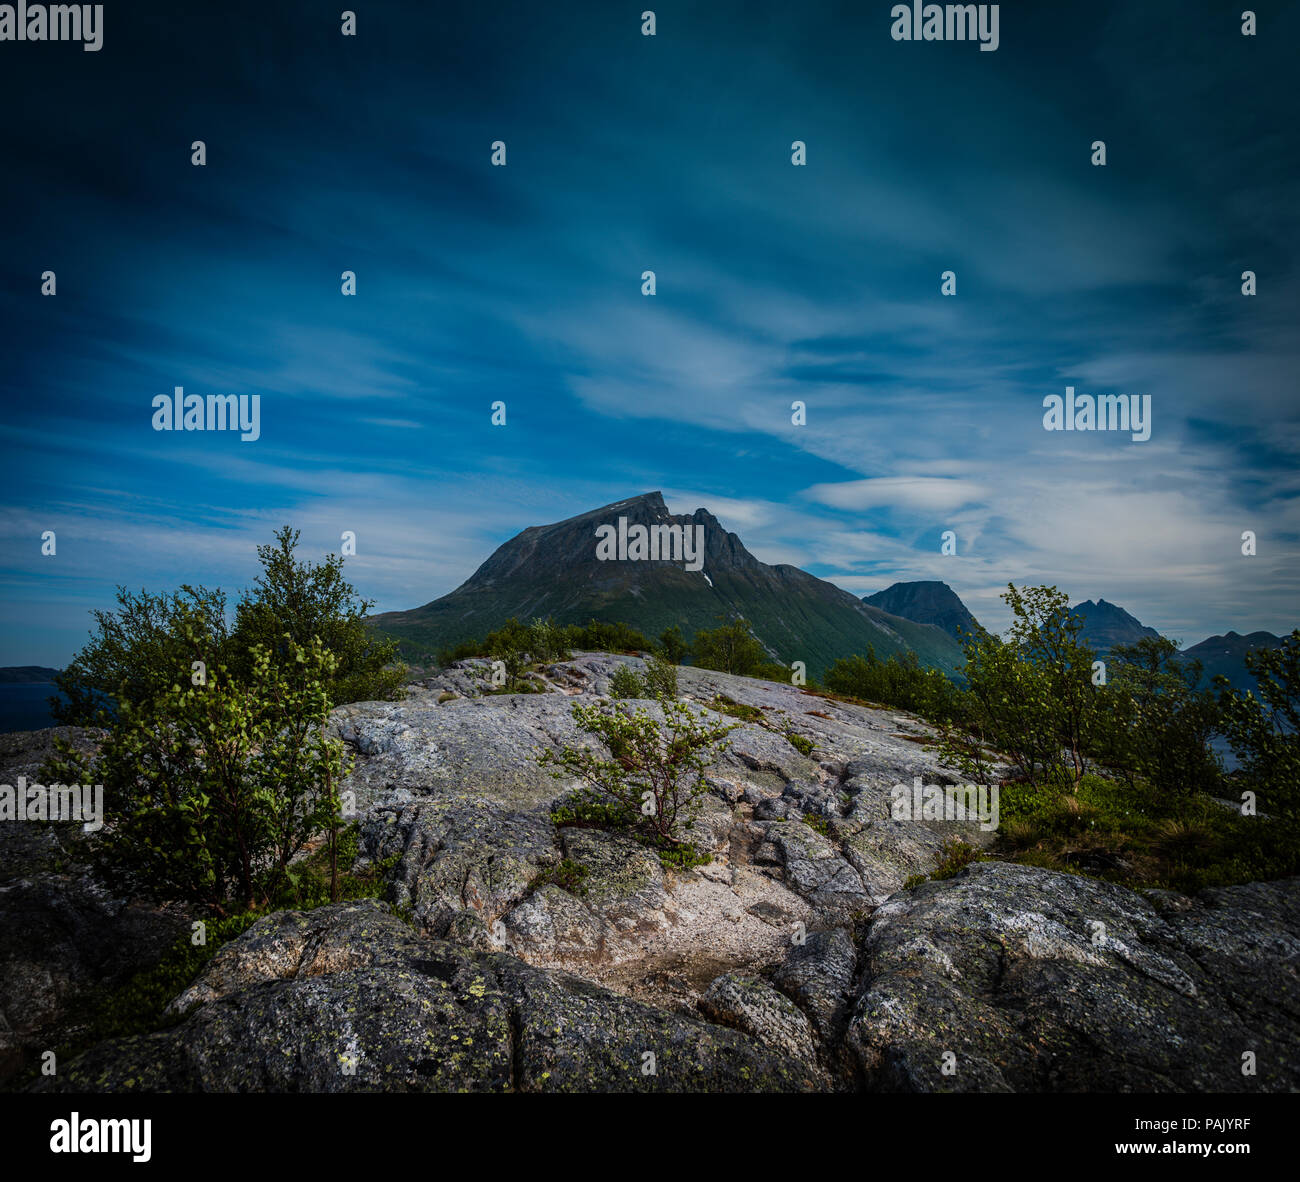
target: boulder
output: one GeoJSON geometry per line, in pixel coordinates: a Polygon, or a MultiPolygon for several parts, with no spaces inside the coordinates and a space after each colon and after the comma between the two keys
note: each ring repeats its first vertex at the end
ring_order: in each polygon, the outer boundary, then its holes
{"type": "Polygon", "coordinates": [[[173,1090],[351,1092],[424,1091],[803,1091],[816,1085],[810,1066],[736,1031],[647,1006],[566,974],[534,968],[506,954],[484,954],[444,941],[421,938],[383,906],[369,901],[270,915],[220,951],[194,985],[175,1001],[176,1010],[186,1015],[178,1025],[158,1033],[102,1043],[34,1087],[38,1091],[100,1092],[173,1090]]]}
{"type": "Polygon", "coordinates": [[[975,863],[950,880],[928,883],[894,896],[873,914],[864,942],[865,978],[850,1020],[846,1040],[871,1088],[915,1091],[1268,1091],[1300,1088],[1300,879],[1203,892],[1192,900],[1166,896],[1152,900],[1117,885],[1010,863],[975,863]],[[1242,1072],[1252,1054],[1254,1074],[1242,1072]]]}

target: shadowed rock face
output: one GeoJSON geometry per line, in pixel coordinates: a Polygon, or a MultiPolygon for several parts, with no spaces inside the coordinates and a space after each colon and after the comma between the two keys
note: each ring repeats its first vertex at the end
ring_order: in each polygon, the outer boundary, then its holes
{"type": "Polygon", "coordinates": [[[923,885],[893,898],[874,913],[863,945],[866,973],[849,1025],[848,1045],[872,1085],[891,1090],[942,1091],[1278,1091],[1300,1085],[1300,880],[1205,891],[1193,900],[1158,891],[1144,897],[1112,884],[1003,863],[975,864],[951,880],[923,885]],[[1256,1075],[1243,1075],[1243,1055],[1254,1053],[1256,1075]],[[945,1053],[952,1053],[951,1074],[943,1071],[945,1053]]]}
{"type": "MultiPolygon", "coordinates": [[[[8,821],[0,823],[0,1089],[31,1066],[40,1056],[79,1032],[87,1015],[87,1000],[126,983],[140,968],[155,963],[187,926],[185,911],[114,898],[89,876],[84,856],[87,837],[78,823],[35,824],[8,821]]],[[[54,738],[66,738],[82,749],[92,749],[95,733],[77,728],[62,727],[0,735],[0,783],[16,785],[23,776],[29,784],[41,782],[40,767],[53,753],[54,738]]]]}
{"type": "MultiPolygon", "coordinates": [[[[157,1034],[99,1045],[36,1086],[49,1089],[358,1090],[1276,1090],[1300,1086],[1300,880],[1215,891],[1190,899],[1001,863],[977,863],[954,878],[902,891],[904,880],[935,868],[945,839],[988,840],[975,826],[890,819],[892,785],[957,781],[924,746],[925,728],[910,716],[831,701],[790,686],[681,668],[681,695],[702,710],[754,709],[712,768],[695,838],[714,858],[689,872],[666,871],[653,853],[625,835],[551,823],[551,806],[572,788],[535,765],[536,750],[593,741],[575,728],[570,707],[604,694],[615,667],[638,659],[581,653],[546,670],[546,693],[484,696],[474,662],[433,678],[403,703],[360,703],[336,710],[332,723],[356,758],[348,783],[360,813],[365,859],[395,859],[390,904],[349,904],[270,916],[225,947],[171,1007],[180,1024],[157,1034]],[[563,859],[586,868],[581,885],[568,890],[548,878],[563,859]],[[1257,1076],[1240,1075],[1244,1052],[1257,1053],[1257,1076]],[[812,756],[800,754],[786,733],[812,741],[812,756]]],[[[0,958],[1,1004],[17,1012],[15,988],[41,966],[38,948],[0,958]]]]}
{"type": "Polygon", "coordinates": [[[176,1005],[193,1010],[180,1025],[159,1034],[105,1043],[82,1056],[56,1080],[42,1081],[37,1090],[126,1091],[787,1091],[809,1090],[816,1080],[810,1066],[729,1029],[639,1003],[565,974],[537,970],[508,955],[480,953],[448,942],[421,939],[380,904],[368,902],[271,915],[222,950],[176,1005]]]}

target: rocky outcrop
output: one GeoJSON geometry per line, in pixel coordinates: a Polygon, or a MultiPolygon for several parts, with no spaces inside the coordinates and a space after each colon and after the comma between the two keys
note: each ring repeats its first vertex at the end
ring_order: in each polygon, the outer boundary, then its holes
{"type": "Polygon", "coordinates": [[[806,1063],[816,1063],[816,1051],[810,1022],[794,1003],[760,977],[732,973],[716,978],[698,1004],[701,1011],[717,1022],[744,1031],[771,1049],[806,1063]]]}
{"type": "MultiPolygon", "coordinates": [[[[823,699],[793,686],[686,668],[679,670],[681,695],[698,709],[735,724],[728,749],[709,771],[708,790],[694,833],[713,861],[688,873],[665,872],[652,852],[625,837],[588,829],[555,828],[549,814],[574,784],[556,780],[536,763],[537,752],[593,742],[577,728],[570,712],[575,701],[596,701],[619,664],[642,665],[636,658],[582,653],[545,671],[548,693],[486,694],[485,665],[468,661],[428,681],[403,703],[362,703],[336,711],[337,731],[354,750],[355,766],[347,784],[362,811],[366,852],[371,859],[398,858],[393,897],[423,933],[513,953],[531,963],[578,972],[636,996],[692,1013],[705,988],[723,971],[753,971],[779,965],[797,936],[861,918],[912,875],[933,869],[946,837],[983,838],[974,826],[890,820],[890,787],[899,782],[953,783],[925,745],[926,734],[912,718],[823,699]],[[586,873],[578,890],[551,885],[550,873],[566,860],[586,873]],[[800,751],[789,735],[811,742],[811,756],[800,751]]],[[[636,705],[656,713],[653,701],[636,705]]]]}
{"type": "MultiPolygon", "coordinates": [[[[999,862],[976,863],[953,878],[902,888],[937,867],[946,839],[988,840],[970,823],[891,819],[892,786],[956,782],[927,746],[925,727],[904,714],[838,702],[790,686],[689,669],[678,671],[684,699],[735,724],[728,750],[712,765],[695,834],[712,859],[689,870],[670,869],[632,836],[551,821],[552,808],[574,787],[537,766],[538,751],[587,742],[569,713],[575,701],[597,701],[623,657],[581,653],[544,671],[539,694],[489,694],[473,661],[438,675],[400,703],[358,703],[336,711],[332,722],[356,761],[346,784],[360,818],[364,860],[390,865],[389,900],[270,915],[226,946],[172,1003],[169,1030],[95,1046],[37,1086],[47,1089],[348,1090],[1283,1090],[1300,1086],[1300,879],[1205,892],[1193,899],[999,862]]],[[[24,1055],[75,1028],[77,994],[150,961],[183,919],[124,900],[85,901],[86,877],[53,867],[38,830],[10,825],[25,871],[0,883],[0,997],[11,1043],[19,1014],[24,1055]]]]}
{"type": "MultiPolygon", "coordinates": [[[[136,971],[154,965],[189,923],[185,911],[112,896],[91,877],[86,861],[86,835],[78,823],[0,822],[0,1087],[5,1087],[35,1065],[43,1054],[78,1036],[103,992],[124,985],[136,971]]],[[[40,767],[54,752],[54,739],[67,739],[85,750],[94,746],[95,734],[76,727],[0,735],[0,783],[15,785],[22,776],[28,784],[41,782],[40,767]]]]}
{"type": "Polygon", "coordinates": [[[1192,899],[1155,891],[1150,898],[1097,880],[1004,863],[974,864],[950,881],[929,883],[897,895],[874,913],[864,943],[865,975],[848,1027],[848,1043],[872,1088],[923,1091],[1277,1091],[1300,1087],[1300,879],[1206,891],[1192,899]]]}
{"type": "Polygon", "coordinates": [[[566,974],[536,969],[505,954],[481,953],[450,942],[420,938],[382,905],[367,902],[271,915],[221,951],[175,1006],[187,1015],[179,1025],[160,1033],[101,1044],[36,1089],[46,1091],[583,1091],[801,1091],[815,1087],[816,1074],[805,1062],[736,1031],[645,1005],[566,974]]]}

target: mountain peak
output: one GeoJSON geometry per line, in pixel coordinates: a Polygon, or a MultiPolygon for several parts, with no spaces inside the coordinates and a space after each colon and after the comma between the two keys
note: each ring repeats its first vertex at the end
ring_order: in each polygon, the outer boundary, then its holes
{"type": "Polygon", "coordinates": [[[615,513],[633,511],[643,509],[655,514],[668,515],[668,510],[661,491],[656,490],[637,495],[628,499],[610,504],[594,512],[598,514],[603,513],[615,513]]]}
{"type": "Polygon", "coordinates": [[[961,600],[945,582],[932,580],[897,582],[884,591],[863,598],[863,602],[896,616],[919,623],[933,625],[959,641],[962,633],[973,633],[978,627],[976,620],[961,600]]]}
{"type": "Polygon", "coordinates": [[[1081,602],[1070,609],[1072,614],[1082,617],[1084,623],[1080,638],[1101,653],[1109,652],[1118,645],[1129,645],[1145,637],[1155,637],[1159,635],[1157,630],[1143,624],[1135,617],[1124,609],[1099,597],[1096,602],[1089,600],[1081,602]]]}
{"type": "MultiPolygon", "coordinates": [[[[549,616],[563,624],[582,624],[592,619],[628,623],[652,639],[666,627],[679,626],[685,634],[716,627],[720,619],[745,618],[768,653],[783,662],[802,661],[814,677],[837,658],[865,652],[870,645],[883,656],[912,649],[925,664],[951,671],[961,666],[963,654],[942,631],[862,603],[855,596],[796,567],[762,563],[703,506],[688,514],[672,514],[658,490],[635,495],[549,525],[530,526],[498,547],[460,587],[423,607],[371,617],[372,625],[426,654],[468,638],[481,638],[513,617],[523,621],[549,616]]],[[[942,583],[930,595],[945,593],[962,606],[942,583]]]]}

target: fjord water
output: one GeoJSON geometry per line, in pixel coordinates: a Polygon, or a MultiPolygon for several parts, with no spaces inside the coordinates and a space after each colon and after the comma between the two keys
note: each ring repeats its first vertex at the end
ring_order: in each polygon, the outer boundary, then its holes
{"type": "Polygon", "coordinates": [[[55,725],[49,706],[49,697],[59,694],[53,683],[2,683],[0,687],[0,733],[41,729],[55,725]]]}

